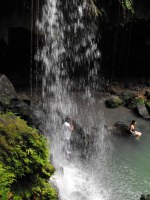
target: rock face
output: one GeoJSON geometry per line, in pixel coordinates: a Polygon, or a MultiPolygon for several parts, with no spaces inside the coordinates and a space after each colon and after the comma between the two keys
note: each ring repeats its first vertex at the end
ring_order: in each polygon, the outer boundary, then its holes
{"type": "Polygon", "coordinates": [[[34,127],[38,129],[42,133],[44,129],[45,123],[45,116],[44,112],[40,109],[37,109],[37,107],[32,105],[30,100],[26,101],[22,100],[24,99],[19,99],[14,87],[8,78],[4,75],[0,75],[0,112],[2,113],[6,111],[10,111],[14,113],[19,116],[25,120],[26,120],[29,125],[34,127]]]}
{"type": "Polygon", "coordinates": [[[7,77],[5,75],[1,75],[0,73],[0,102],[4,105],[8,105],[12,99],[13,99],[17,98],[17,94],[14,87],[7,77]]]}

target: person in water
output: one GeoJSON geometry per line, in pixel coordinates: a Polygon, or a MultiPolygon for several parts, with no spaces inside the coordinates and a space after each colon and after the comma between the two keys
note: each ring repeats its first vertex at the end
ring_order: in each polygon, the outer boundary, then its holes
{"type": "Polygon", "coordinates": [[[73,125],[72,124],[72,119],[70,117],[66,117],[63,125],[63,134],[64,138],[65,152],[67,155],[68,158],[71,153],[70,144],[70,142],[71,134],[74,129],[73,125]]]}
{"type": "Polygon", "coordinates": [[[134,120],[133,119],[129,127],[129,131],[133,136],[137,137],[141,137],[142,133],[135,130],[136,121],[134,120]]]}

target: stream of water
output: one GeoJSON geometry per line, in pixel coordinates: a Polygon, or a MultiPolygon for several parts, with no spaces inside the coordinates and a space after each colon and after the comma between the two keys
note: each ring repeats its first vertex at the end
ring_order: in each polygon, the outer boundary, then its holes
{"type": "Polygon", "coordinates": [[[44,74],[42,86],[43,98],[43,106],[46,113],[46,132],[49,139],[53,165],[55,166],[56,170],[55,174],[51,180],[58,188],[60,200],[114,200],[118,199],[127,200],[138,200],[141,193],[148,193],[150,188],[150,179],[148,175],[150,163],[149,146],[150,138],[148,135],[148,122],[140,121],[139,128],[144,129],[144,135],[140,141],[135,141],[124,138],[115,137],[106,131],[105,124],[114,122],[120,120],[129,122],[133,115],[129,115],[126,110],[119,110],[115,113],[102,107],[101,96],[93,92],[99,82],[97,76],[100,67],[98,63],[101,56],[96,43],[96,23],[93,18],[91,19],[89,15],[92,11],[88,0],[66,0],[62,2],[61,0],[47,0],[43,9],[43,18],[37,23],[40,31],[44,34],[44,43],[43,48],[39,50],[38,55],[42,61],[44,74]],[[87,155],[83,158],[78,151],[74,151],[68,160],[63,152],[62,129],[63,118],[68,115],[74,118],[80,125],[84,129],[85,133],[93,137],[93,142],[89,149],[87,155]],[[69,89],[74,83],[84,89],[84,91],[71,93],[69,89]],[[73,74],[78,74],[78,80],[73,74]]]}

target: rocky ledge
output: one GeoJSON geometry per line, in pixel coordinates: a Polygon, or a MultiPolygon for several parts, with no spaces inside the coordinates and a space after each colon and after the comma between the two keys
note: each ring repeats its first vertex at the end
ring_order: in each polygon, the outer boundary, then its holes
{"type": "Polygon", "coordinates": [[[115,108],[121,105],[125,106],[130,109],[134,111],[135,113],[139,115],[145,119],[150,120],[150,81],[147,79],[142,79],[141,81],[133,79],[134,80],[128,81],[117,81],[112,83],[109,87],[109,91],[105,101],[105,105],[109,108],[115,108]]]}
{"type": "Polygon", "coordinates": [[[39,101],[37,104],[33,104],[29,96],[25,95],[19,95],[16,91],[14,87],[8,78],[4,75],[0,74],[0,113],[5,113],[9,111],[10,111],[21,117],[23,119],[27,121],[28,125],[29,125],[36,128],[42,133],[42,132],[44,129],[45,124],[44,121],[45,115],[41,108],[41,105],[39,101]]]}

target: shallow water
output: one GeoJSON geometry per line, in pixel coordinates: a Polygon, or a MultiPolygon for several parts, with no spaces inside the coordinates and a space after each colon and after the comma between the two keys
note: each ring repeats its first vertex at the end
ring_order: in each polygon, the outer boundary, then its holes
{"type": "MultiPolygon", "coordinates": [[[[150,148],[149,144],[150,140],[149,125],[149,121],[144,120],[141,118],[136,116],[129,110],[123,107],[112,109],[108,109],[103,106],[99,95],[95,95],[78,93],[70,95],[73,107],[76,107],[72,114],[84,129],[86,132],[91,133],[94,127],[98,136],[95,142],[96,150],[90,150],[90,157],[86,159],[82,159],[77,154],[73,154],[70,160],[64,160],[57,169],[55,176],[52,178],[54,182],[59,189],[60,197],[61,200],[101,200],[114,200],[118,199],[129,200],[139,200],[142,193],[149,193],[150,189],[150,179],[149,175],[150,157],[150,148]],[[137,129],[143,133],[142,137],[138,140],[132,138],[112,136],[111,134],[107,132],[104,126],[115,123],[117,121],[121,121],[127,124],[133,119],[137,120],[137,129]]],[[[71,112],[70,108],[69,112],[71,112]]]]}
{"type": "Polygon", "coordinates": [[[149,122],[135,115],[132,111],[122,107],[113,110],[104,108],[105,118],[108,124],[119,120],[127,124],[129,124],[133,118],[137,121],[137,130],[143,133],[141,138],[138,140],[131,138],[123,138],[117,137],[112,139],[112,144],[114,147],[114,159],[112,163],[112,167],[110,167],[110,171],[113,170],[113,182],[117,185],[117,189],[115,192],[113,188],[113,200],[115,195],[122,195],[122,199],[134,199],[132,200],[138,199],[142,193],[149,193],[150,189],[150,179],[149,175],[150,165],[150,148],[149,144],[150,140],[150,129],[149,122]]]}

